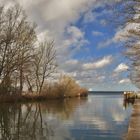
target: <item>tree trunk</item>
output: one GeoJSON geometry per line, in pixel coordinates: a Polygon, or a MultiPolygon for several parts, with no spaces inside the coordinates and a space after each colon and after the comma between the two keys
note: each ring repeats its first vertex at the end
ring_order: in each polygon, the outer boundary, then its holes
{"type": "Polygon", "coordinates": [[[23,86],[23,70],[21,65],[20,70],[20,85],[19,89],[20,87],[19,91],[20,89],[20,94],[22,94],[23,86]]]}

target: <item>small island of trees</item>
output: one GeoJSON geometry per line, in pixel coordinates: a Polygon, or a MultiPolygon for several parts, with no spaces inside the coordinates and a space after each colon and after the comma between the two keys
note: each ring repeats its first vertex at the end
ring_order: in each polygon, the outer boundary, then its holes
{"type": "Polygon", "coordinates": [[[57,71],[56,52],[54,45],[54,41],[47,42],[46,40],[42,41],[38,41],[36,30],[36,24],[29,22],[27,17],[25,13],[19,5],[15,5],[8,8],[6,8],[3,6],[0,7],[0,101],[18,101],[50,99],[62,98],[80,96],[87,96],[87,90],[79,86],[74,79],[69,76],[65,75],[61,75],[58,79],[53,82],[49,80],[53,74],[57,71]]]}

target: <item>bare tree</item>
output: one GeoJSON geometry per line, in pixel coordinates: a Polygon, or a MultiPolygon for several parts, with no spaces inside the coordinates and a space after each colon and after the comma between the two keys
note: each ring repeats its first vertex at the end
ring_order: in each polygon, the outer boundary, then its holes
{"type": "Polygon", "coordinates": [[[30,92],[33,92],[33,89],[36,85],[37,93],[41,94],[42,89],[43,85],[46,79],[48,79],[55,70],[56,68],[56,64],[55,60],[56,54],[54,47],[54,42],[48,42],[46,41],[38,43],[36,33],[35,31],[36,25],[29,22],[28,23],[27,17],[22,9],[19,5],[15,5],[15,6],[5,9],[4,7],[0,7],[0,93],[8,94],[11,92],[12,88],[17,89],[18,87],[18,93],[22,93],[24,85],[27,87],[30,92]]]}
{"type": "Polygon", "coordinates": [[[129,29],[128,31],[128,35],[127,37],[128,39],[126,43],[125,41],[126,51],[125,53],[126,55],[129,59],[131,62],[130,77],[132,82],[139,88],[140,88],[140,1],[138,0],[129,0],[129,4],[131,1],[131,5],[126,5],[125,13],[128,13],[126,14],[130,16],[128,16],[126,22],[127,20],[126,25],[131,24],[133,27],[133,29],[129,29]]]}
{"type": "Polygon", "coordinates": [[[140,0],[120,0],[115,6],[117,7],[114,7],[115,15],[117,15],[117,17],[113,19],[115,23],[120,23],[116,25],[121,25],[121,27],[122,29],[129,25],[131,26],[130,30],[128,27],[127,33],[124,37],[127,39],[123,42],[123,46],[125,47],[125,51],[124,53],[130,61],[130,78],[133,83],[137,85],[138,88],[140,88],[140,0]]]}
{"type": "Polygon", "coordinates": [[[80,94],[80,88],[79,84],[77,84],[75,80],[69,76],[65,75],[64,75],[62,76],[61,76],[58,82],[58,89],[56,90],[58,90],[61,95],[62,93],[62,96],[67,96],[65,97],[70,96],[75,96],[79,94],[80,94]]]}
{"type": "Polygon", "coordinates": [[[51,75],[51,74],[55,72],[56,68],[56,60],[55,62],[56,53],[54,47],[54,43],[53,41],[48,43],[49,42],[45,41],[40,43],[39,42],[39,47],[37,48],[36,53],[34,60],[34,68],[35,72],[36,84],[37,92],[40,94],[42,90],[43,85],[46,79],[48,79],[51,75]]]}
{"type": "Polygon", "coordinates": [[[20,84],[20,90],[22,93],[23,84],[23,80],[24,74],[23,76],[23,71],[25,71],[25,67],[32,61],[30,61],[32,57],[31,56],[33,48],[34,48],[33,45],[36,40],[35,27],[35,25],[31,24],[27,21],[27,18],[22,9],[17,5],[13,6],[15,7],[11,7],[7,9],[3,8],[5,7],[0,7],[0,76],[1,84],[0,82],[1,90],[4,89],[8,92],[9,91],[11,86],[12,86],[12,76],[14,72],[19,73],[18,81],[20,84]]]}

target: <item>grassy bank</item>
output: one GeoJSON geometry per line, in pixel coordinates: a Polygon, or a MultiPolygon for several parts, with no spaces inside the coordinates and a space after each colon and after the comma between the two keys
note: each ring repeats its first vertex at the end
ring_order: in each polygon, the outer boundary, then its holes
{"type": "Polygon", "coordinates": [[[52,94],[43,94],[39,95],[35,93],[33,94],[27,93],[29,94],[17,95],[19,94],[15,95],[9,95],[11,96],[7,95],[8,96],[4,95],[2,96],[1,94],[0,99],[0,103],[5,103],[20,102],[27,102],[38,101],[57,100],[62,100],[68,98],[84,97],[87,97],[88,96],[88,92],[86,91],[84,92],[78,93],[77,95],[61,96],[54,94],[56,93],[52,94]]]}
{"type": "MultiPolygon", "coordinates": [[[[23,102],[40,101],[44,100],[61,99],[69,98],[80,97],[84,97],[88,96],[88,90],[84,88],[80,87],[80,85],[72,78],[68,76],[61,76],[58,81],[49,83],[48,81],[42,88],[41,92],[33,91],[25,91],[21,93],[19,92],[15,92],[4,94],[0,94],[0,103],[3,102],[23,102]]],[[[3,93],[5,93],[4,91],[3,93]]]]}

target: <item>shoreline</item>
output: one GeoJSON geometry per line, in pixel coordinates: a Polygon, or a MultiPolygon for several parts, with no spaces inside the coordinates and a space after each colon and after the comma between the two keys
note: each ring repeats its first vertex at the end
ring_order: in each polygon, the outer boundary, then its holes
{"type": "Polygon", "coordinates": [[[11,96],[7,95],[1,95],[0,98],[0,103],[10,103],[25,102],[37,102],[41,101],[56,100],[61,100],[75,98],[82,97],[80,98],[85,97],[89,96],[88,95],[88,93],[83,93],[85,94],[81,93],[83,94],[78,95],[80,94],[73,96],[63,96],[55,97],[51,96],[53,97],[46,95],[41,95],[33,94],[17,95],[9,95],[11,96]]]}

